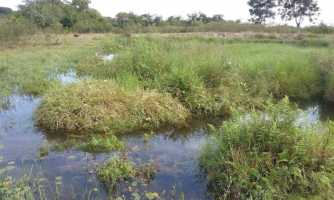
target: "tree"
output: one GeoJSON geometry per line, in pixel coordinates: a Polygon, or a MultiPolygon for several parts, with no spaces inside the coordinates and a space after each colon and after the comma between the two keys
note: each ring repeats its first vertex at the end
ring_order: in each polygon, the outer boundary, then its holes
{"type": "Polygon", "coordinates": [[[250,15],[253,17],[248,21],[250,21],[257,24],[265,24],[268,18],[269,19],[274,19],[276,13],[272,10],[276,7],[275,0],[250,0],[247,2],[250,7],[252,7],[249,9],[250,15]]]}
{"type": "Polygon", "coordinates": [[[42,28],[46,28],[54,25],[58,23],[63,15],[63,11],[60,6],[61,2],[62,1],[56,0],[26,0],[22,2],[25,4],[23,4],[18,6],[20,14],[21,14],[25,17],[34,21],[38,26],[42,28]]]}
{"type": "Polygon", "coordinates": [[[225,16],[222,14],[214,14],[212,18],[212,21],[217,22],[224,21],[223,17],[225,16]]]}
{"type": "Polygon", "coordinates": [[[0,15],[4,14],[5,15],[9,15],[14,11],[10,8],[4,7],[0,7],[0,15]]]}
{"type": "Polygon", "coordinates": [[[87,11],[89,9],[89,5],[91,2],[91,0],[72,0],[72,6],[73,6],[77,8],[79,12],[87,11]]]}
{"type": "Polygon", "coordinates": [[[297,32],[299,33],[300,25],[304,20],[305,17],[309,18],[310,23],[311,22],[317,18],[313,18],[320,14],[320,7],[319,9],[317,0],[278,0],[279,4],[282,8],[280,10],[281,17],[283,20],[287,20],[289,21],[293,19],[295,20],[297,28],[297,32]]]}
{"type": "Polygon", "coordinates": [[[171,23],[169,24],[172,26],[181,26],[182,24],[183,19],[182,18],[181,16],[171,16],[169,17],[168,17],[167,21],[171,23]]]}
{"type": "Polygon", "coordinates": [[[117,22],[119,27],[123,28],[124,24],[129,21],[130,17],[129,19],[129,14],[125,12],[121,12],[117,14],[116,17],[117,22]]]}

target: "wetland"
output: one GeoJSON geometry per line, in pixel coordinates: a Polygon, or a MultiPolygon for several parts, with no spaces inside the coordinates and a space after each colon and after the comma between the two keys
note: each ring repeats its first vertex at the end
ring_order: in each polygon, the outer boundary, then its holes
{"type": "Polygon", "coordinates": [[[333,181],[331,163],[333,150],[331,121],[334,117],[332,76],[334,63],[331,39],[310,38],[303,41],[259,40],[248,40],[241,38],[225,39],[201,36],[178,36],[162,37],[154,35],[146,35],[135,37],[126,37],[114,35],[102,35],[103,39],[97,41],[86,38],[72,39],[64,35],[59,45],[30,47],[3,51],[0,55],[1,98],[0,125],[0,166],[1,198],[18,199],[198,199],[279,198],[295,198],[298,193],[304,198],[329,198],[333,196],[332,187],[333,181]],[[304,151],[295,151],[297,144],[301,144],[315,151],[314,157],[308,158],[304,151]],[[273,177],[274,172],[290,179],[293,185],[283,184],[280,176],[273,177]],[[311,135],[319,148],[309,145],[311,135]],[[231,160],[227,160],[230,152],[234,152],[241,157],[231,156],[231,160]],[[296,124],[297,120],[308,123],[307,127],[296,124]],[[248,177],[247,181],[237,183],[241,176],[248,177]],[[243,137],[262,141],[258,142],[244,141],[243,137]],[[236,167],[239,161],[249,168],[236,167]],[[251,120],[239,120],[248,115],[252,116],[251,120]],[[237,141],[243,141],[246,146],[237,146],[237,141]],[[257,161],[262,169],[253,169],[257,161]],[[245,152],[253,153],[243,157],[245,152]],[[283,146],[287,143],[294,148],[283,146]],[[323,160],[315,160],[320,155],[323,160]],[[231,136],[227,140],[225,134],[231,136]],[[229,174],[229,178],[221,174],[229,174]]]}

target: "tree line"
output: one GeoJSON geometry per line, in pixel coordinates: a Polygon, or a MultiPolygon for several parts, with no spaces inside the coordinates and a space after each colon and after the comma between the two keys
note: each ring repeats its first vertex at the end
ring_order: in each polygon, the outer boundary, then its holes
{"type": "MultiPolygon", "coordinates": [[[[249,10],[251,17],[248,23],[243,23],[239,20],[232,21],[225,20],[223,14],[217,14],[210,16],[200,12],[189,13],[185,19],[181,16],[170,16],[165,20],[161,15],[149,14],[150,13],[138,15],[132,12],[120,12],[114,18],[110,17],[104,17],[96,10],[89,7],[91,0],[24,0],[18,7],[18,11],[14,11],[10,8],[0,7],[0,25],[20,23],[31,23],[35,26],[41,29],[55,29],[82,32],[105,32],[125,30],[132,30],[132,32],[137,32],[141,29],[147,30],[151,27],[157,27],[151,31],[155,31],[159,28],[165,32],[180,32],[203,31],[220,31],[225,28],[227,32],[231,31],[264,31],[269,19],[274,19],[278,14],[284,20],[291,21],[293,18],[296,22],[296,26],[297,32],[299,32],[301,23],[307,18],[311,21],[315,20],[320,13],[320,9],[317,0],[248,0],[249,10]]],[[[321,23],[322,29],[326,29],[326,33],[331,32],[332,27],[321,23]]],[[[277,29],[277,32],[287,31],[286,25],[284,29],[277,29]]],[[[314,30],[309,28],[308,30],[314,30]]]]}

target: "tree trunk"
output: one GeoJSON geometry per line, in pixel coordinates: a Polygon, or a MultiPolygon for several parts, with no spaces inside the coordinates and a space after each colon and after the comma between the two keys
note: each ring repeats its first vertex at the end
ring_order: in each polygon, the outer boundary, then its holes
{"type": "Polygon", "coordinates": [[[300,23],[297,23],[297,34],[299,34],[300,27],[300,23]]]}

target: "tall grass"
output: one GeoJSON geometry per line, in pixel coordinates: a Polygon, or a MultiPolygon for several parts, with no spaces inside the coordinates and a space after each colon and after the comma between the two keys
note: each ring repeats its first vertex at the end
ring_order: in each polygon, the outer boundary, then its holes
{"type": "Polygon", "coordinates": [[[223,123],[219,130],[214,130],[214,134],[209,138],[199,153],[199,160],[202,171],[206,177],[209,184],[208,193],[216,199],[279,199],[314,198],[333,199],[332,185],[334,181],[334,161],[333,157],[334,149],[333,138],[334,125],[332,121],[319,126],[312,126],[305,122],[301,122],[300,118],[300,112],[291,108],[288,98],[285,98],[276,105],[269,101],[266,108],[262,113],[254,110],[248,115],[236,111],[231,119],[223,123]]]}
{"type": "Polygon", "coordinates": [[[76,84],[67,84],[62,86],[56,85],[51,88],[45,95],[37,111],[35,120],[38,125],[45,126],[53,129],[86,130],[106,131],[113,130],[127,130],[139,127],[152,127],[167,123],[176,124],[182,124],[188,115],[187,110],[178,102],[165,93],[159,93],[155,91],[143,91],[137,90],[133,91],[125,90],[112,81],[86,80],[88,81],[82,81],[76,84]]]}
{"type": "Polygon", "coordinates": [[[172,119],[175,115],[168,115],[160,117],[161,113],[152,118],[152,113],[146,111],[152,102],[148,101],[142,101],[140,93],[150,96],[157,101],[168,93],[170,99],[159,100],[160,107],[165,102],[173,101],[184,113],[183,107],[190,113],[196,115],[230,115],[232,107],[237,108],[249,109],[253,108],[264,109],[264,100],[271,95],[278,99],[286,95],[304,98],[323,94],[326,86],[323,80],[323,74],[312,56],[316,53],[324,56],[330,47],[324,47],[322,42],[329,42],[323,39],[310,39],[310,44],[315,47],[300,47],[298,40],[290,45],[266,43],[249,43],[253,41],[236,38],[229,40],[198,36],[184,37],[161,37],[148,35],[136,38],[116,37],[104,39],[98,49],[99,53],[106,54],[115,53],[113,61],[107,61],[96,55],[87,55],[80,58],[74,68],[80,76],[89,76],[100,81],[92,80],[88,82],[75,83],[61,87],[56,86],[47,91],[45,98],[36,114],[38,123],[43,124],[52,128],[86,129],[106,129],[114,127],[118,130],[129,129],[147,124],[155,126],[168,121],[175,124],[180,119],[184,119],[187,115],[181,114],[181,118],[172,119]],[[129,99],[127,103],[123,103],[120,108],[111,115],[104,114],[121,101],[120,94],[129,99]],[[138,118],[125,117],[137,111],[137,101],[142,102],[145,109],[143,116],[135,114],[138,118]],[[95,102],[89,105],[90,110],[84,111],[79,115],[73,111],[81,107],[88,102],[95,102]],[[145,114],[153,119],[152,124],[143,122],[145,114]],[[109,96],[108,90],[115,91],[116,100],[109,96]],[[128,114],[121,109],[129,109],[128,114]],[[100,100],[97,95],[103,95],[100,100]],[[137,100],[133,97],[137,95],[137,100]]]}

